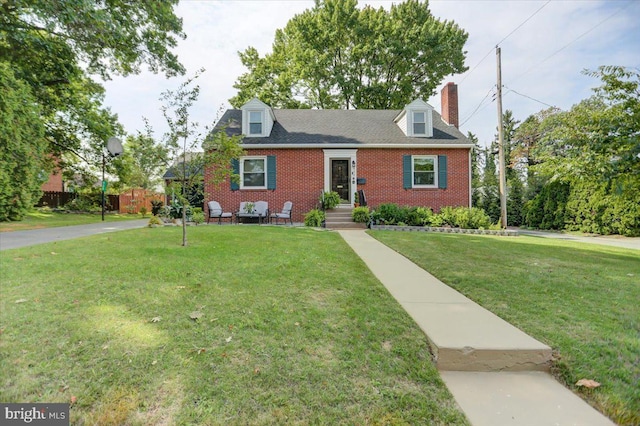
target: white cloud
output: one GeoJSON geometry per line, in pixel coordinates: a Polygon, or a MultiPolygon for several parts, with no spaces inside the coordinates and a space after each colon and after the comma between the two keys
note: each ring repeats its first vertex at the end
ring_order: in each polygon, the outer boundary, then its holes
{"type": "MultiPolygon", "coordinates": [[[[599,80],[580,74],[583,69],[595,69],[601,65],[640,66],[640,2],[632,0],[537,1],[432,0],[429,5],[434,17],[453,21],[469,33],[467,61],[470,71],[462,75],[449,76],[442,83],[453,81],[459,84],[460,121],[468,119],[462,128],[464,132],[471,131],[479,137],[481,144],[488,144],[496,133],[497,117],[496,106],[490,95],[481,105],[484,96],[496,86],[496,67],[495,44],[501,41],[504,94],[503,110],[511,109],[519,121],[547,106],[524,96],[565,109],[591,95],[591,89],[599,85],[599,80]],[[480,104],[478,111],[471,115],[480,104]]],[[[199,80],[201,95],[192,117],[202,124],[213,124],[220,106],[228,107],[227,99],[235,95],[234,82],[245,71],[236,53],[254,45],[261,54],[269,53],[276,29],[284,27],[290,18],[313,5],[313,1],[188,1],[179,3],[177,14],[183,18],[187,39],[180,42],[176,52],[190,75],[203,66],[207,70],[199,80]]],[[[176,89],[185,78],[181,77],[169,79],[146,72],[106,82],[106,104],[116,112],[129,134],[143,129],[142,117],[148,117],[158,136],[167,129],[161,113],[160,93],[168,89],[176,89]]],[[[369,4],[375,7],[390,7],[391,1],[361,1],[360,5],[369,4]]],[[[428,100],[436,109],[440,108],[439,94],[428,100]]]]}

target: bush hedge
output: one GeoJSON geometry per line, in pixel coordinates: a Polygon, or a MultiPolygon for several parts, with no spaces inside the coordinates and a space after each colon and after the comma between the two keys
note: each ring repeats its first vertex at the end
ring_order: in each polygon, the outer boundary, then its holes
{"type": "Polygon", "coordinates": [[[443,207],[439,214],[434,214],[430,208],[426,207],[401,207],[393,203],[386,203],[378,206],[371,214],[371,219],[375,224],[417,226],[432,226],[436,227],[447,226],[471,229],[488,229],[492,224],[490,218],[483,210],[478,208],[456,207],[443,207]]]}

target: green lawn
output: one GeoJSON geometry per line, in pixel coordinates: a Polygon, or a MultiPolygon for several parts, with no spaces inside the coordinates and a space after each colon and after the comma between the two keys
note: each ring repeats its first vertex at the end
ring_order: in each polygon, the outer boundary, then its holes
{"type": "Polygon", "coordinates": [[[0,402],[74,402],[71,411],[71,424],[130,425],[180,424],[235,425],[285,424],[458,425],[467,424],[435,370],[425,336],[337,233],[301,228],[242,226],[189,227],[189,247],[180,247],[182,229],[175,227],[133,230],[0,252],[1,289],[0,306],[0,402]]]}
{"type": "Polygon", "coordinates": [[[553,370],[558,378],[619,424],[626,425],[640,425],[640,251],[522,236],[516,238],[375,231],[371,235],[408,257],[441,280],[529,334],[551,346],[556,353],[553,370]],[[577,389],[574,383],[583,378],[595,380],[603,385],[595,390],[577,389]]]}
{"type": "MultiPolygon", "coordinates": [[[[79,225],[93,223],[97,223],[101,221],[101,214],[76,213],[44,212],[39,210],[35,210],[28,213],[25,219],[21,221],[7,222],[0,222],[0,232],[5,232],[46,228],[79,225]]],[[[112,214],[110,213],[105,215],[105,222],[111,222],[136,219],[142,219],[142,215],[130,214],[112,214]]]]}

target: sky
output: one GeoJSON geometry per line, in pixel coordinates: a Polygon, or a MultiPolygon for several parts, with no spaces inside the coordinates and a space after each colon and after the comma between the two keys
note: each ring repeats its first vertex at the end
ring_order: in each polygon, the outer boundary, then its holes
{"type": "MultiPolygon", "coordinates": [[[[440,20],[453,21],[470,34],[465,46],[467,73],[446,76],[437,89],[437,94],[426,101],[440,112],[440,90],[448,81],[458,84],[460,128],[466,135],[469,131],[477,136],[481,146],[489,145],[497,133],[498,113],[495,99],[497,78],[496,45],[500,46],[503,93],[503,111],[511,110],[515,119],[521,122],[531,115],[551,106],[566,110],[591,95],[601,80],[582,74],[583,70],[595,70],[602,65],[617,65],[640,68],[640,0],[494,0],[431,0],[428,5],[433,15],[440,20]]],[[[183,29],[187,36],[174,50],[187,70],[187,76],[168,78],[145,71],[138,75],[114,78],[104,84],[106,90],[105,105],[118,115],[128,135],[144,130],[143,116],[149,121],[158,138],[167,130],[159,99],[163,91],[177,89],[181,82],[201,68],[206,70],[198,80],[201,89],[200,98],[191,111],[192,120],[203,126],[214,124],[224,109],[231,108],[227,100],[237,94],[233,86],[238,77],[246,72],[237,53],[253,45],[262,56],[270,52],[276,29],[283,28],[291,18],[314,5],[313,0],[182,0],[176,8],[176,14],[183,19],[183,29]]],[[[360,1],[358,5],[388,8],[399,1],[360,1]]]]}

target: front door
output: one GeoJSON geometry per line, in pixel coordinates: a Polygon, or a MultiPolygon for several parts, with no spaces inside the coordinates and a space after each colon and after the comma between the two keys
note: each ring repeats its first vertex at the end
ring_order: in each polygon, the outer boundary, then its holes
{"type": "Polygon", "coordinates": [[[350,186],[349,163],[349,159],[333,159],[331,162],[331,191],[337,192],[340,195],[341,203],[346,203],[350,202],[350,186]]]}

